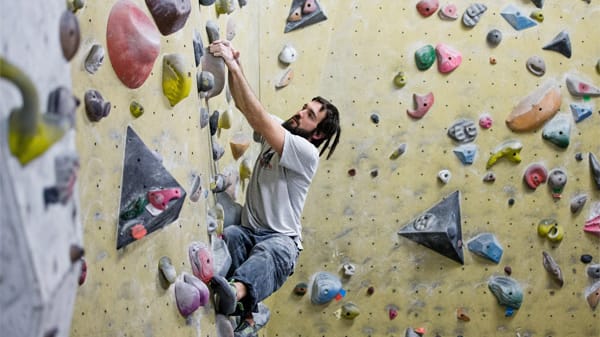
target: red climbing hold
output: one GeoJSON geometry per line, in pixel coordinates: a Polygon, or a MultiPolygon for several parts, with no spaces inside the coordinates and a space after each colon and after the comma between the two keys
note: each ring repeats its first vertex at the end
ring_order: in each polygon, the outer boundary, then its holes
{"type": "Polygon", "coordinates": [[[149,76],[160,50],[160,33],[150,18],[138,7],[130,0],[120,0],[112,7],[107,24],[107,48],[111,64],[117,76],[126,87],[133,89],[140,87],[149,76]]]}

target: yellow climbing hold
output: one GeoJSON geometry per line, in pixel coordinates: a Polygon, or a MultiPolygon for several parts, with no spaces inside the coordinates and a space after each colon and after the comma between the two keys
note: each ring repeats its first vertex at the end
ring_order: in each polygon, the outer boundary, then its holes
{"type": "Polygon", "coordinates": [[[23,72],[0,56],[0,78],[4,78],[15,85],[21,93],[23,102],[23,106],[12,110],[9,117],[8,144],[11,152],[19,161],[21,165],[25,165],[43,153],[61,138],[70,127],[69,118],[61,115],[52,113],[40,114],[39,109],[39,99],[34,85],[31,81],[23,72]]]}
{"type": "Polygon", "coordinates": [[[241,182],[242,188],[243,191],[245,188],[245,184],[247,179],[249,179],[252,174],[252,167],[250,162],[248,158],[246,158],[241,161],[239,168],[239,174],[241,182]]]}
{"type": "Polygon", "coordinates": [[[221,129],[230,129],[231,127],[232,112],[230,108],[227,109],[220,114],[218,122],[218,135],[220,135],[221,129]]]}
{"type": "Polygon", "coordinates": [[[217,0],[215,3],[215,8],[217,15],[226,14],[231,14],[235,9],[235,5],[234,0],[217,0]]]}
{"type": "Polygon", "coordinates": [[[519,141],[515,140],[508,140],[496,148],[493,153],[488,160],[486,167],[488,169],[495,164],[498,160],[502,158],[506,158],[511,161],[515,163],[520,163],[521,161],[520,153],[522,149],[523,145],[519,141]]]}
{"type": "Polygon", "coordinates": [[[191,77],[191,73],[185,71],[184,60],[183,56],[179,54],[168,54],[163,57],[163,75],[162,82],[163,92],[172,107],[188,96],[190,92],[192,82],[191,77]]]}
{"type": "Polygon", "coordinates": [[[130,104],[130,112],[135,118],[139,118],[144,113],[144,109],[142,105],[136,101],[132,101],[130,104]]]}
{"type": "Polygon", "coordinates": [[[543,22],[544,20],[544,16],[541,10],[535,10],[531,12],[530,17],[535,20],[539,22],[543,22]]]}

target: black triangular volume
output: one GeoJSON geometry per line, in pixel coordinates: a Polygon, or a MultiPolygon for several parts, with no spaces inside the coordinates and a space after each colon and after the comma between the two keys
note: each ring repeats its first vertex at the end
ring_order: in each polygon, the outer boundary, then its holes
{"type": "Polygon", "coordinates": [[[461,214],[460,205],[460,191],[455,191],[439,202],[412,220],[398,231],[398,234],[427,247],[459,263],[464,264],[462,245],[461,214]]]}
{"type": "Polygon", "coordinates": [[[543,0],[531,0],[537,8],[543,8],[544,2],[543,0]]]}
{"type": "Polygon", "coordinates": [[[136,240],[132,234],[132,227],[141,224],[147,235],[177,220],[185,199],[186,193],[180,185],[164,167],[159,159],[143,142],[131,127],[127,127],[123,174],[122,178],[120,206],[117,230],[117,250],[136,240]],[[181,196],[170,201],[165,209],[154,217],[145,207],[149,202],[147,196],[149,190],[178,188],[181,196]]]}
{"type": "MultiPolygon", "coordinates": [[[[284,32],[285,33],[311,25],[328,19],[322,8],[317,0],[314,0],[315,6],[317,7],[313,12],[306,14],[302,14],[301,18],[297,21],[287,21],[284,32]]],[[[295,10],[299,8],[302,8],[306,0],[293,0],[288,18],[291,17],[295,10]]]]}
{"type": "Polygon", "coordinates": [[[545,50],[550,50],[558,52],[562,54],[568,58],[570,58],[572,54],[571,44],[569,35],[567,31],[562,31],[549,43],[542,48],[545,50]]]}

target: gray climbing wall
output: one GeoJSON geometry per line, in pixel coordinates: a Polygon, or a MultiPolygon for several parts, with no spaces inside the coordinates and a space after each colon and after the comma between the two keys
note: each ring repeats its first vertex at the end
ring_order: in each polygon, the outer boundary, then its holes
{"type": "MultiPolygon", "coordinates": [[[[80,260],[72,263],[70,257],[70,246],[82,246],[82,231],[79,216],[79,201],[76,191],[62,203],[44,204],[44,190],[57,184],[55,159],[65,156],[76,158],[75,131],[71,130],[45,152],[25,165],[21,165],[8,149],[8,118],[12,110],[22,107],[24,99],[12,83],[0,78],[0,187],[0,201],[2,208],[0,215],[0,329],[2,336],[68,336],[81,266],[80,260]]],[[[66,9],[64,1],[3,2],[0,6],[3,17],[0,21],[0,56],[23,72],[33,83],[39,99],[40,112],[45,113],[48,95],[58,87],[71,88],[71,75],[68,63],[62,55],[59,37],[59,18],[66,9]]]]}

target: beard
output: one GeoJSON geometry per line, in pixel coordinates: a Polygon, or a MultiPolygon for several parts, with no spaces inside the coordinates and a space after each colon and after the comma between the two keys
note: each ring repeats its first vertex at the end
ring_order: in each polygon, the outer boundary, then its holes
{"type": "Polygon", "coordinates": [[[313,131],[308,131],[297,126],[293,126],[293,124],[298,125],[297,120],[295,116],[294,116],[282,123],[282,126],[291,133],[295,135],[300,136],[306,139],[310,139],[313,133],[313,131]]]}

